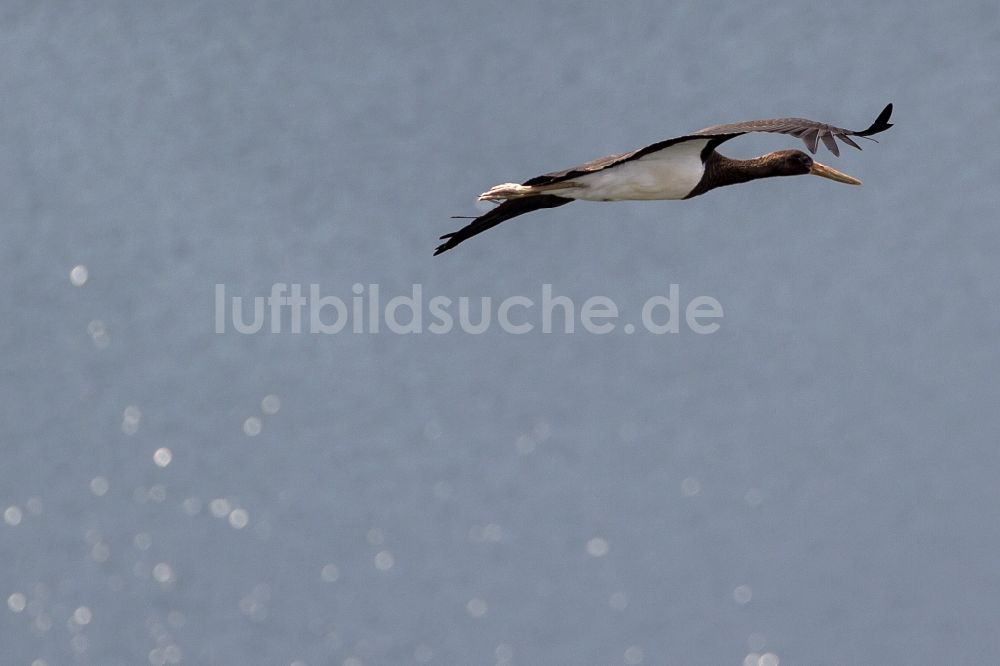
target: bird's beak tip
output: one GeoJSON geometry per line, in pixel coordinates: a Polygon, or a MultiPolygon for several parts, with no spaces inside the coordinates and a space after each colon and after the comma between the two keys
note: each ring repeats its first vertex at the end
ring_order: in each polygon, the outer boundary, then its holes
{"type": "Polygon", "coordinates": [[[862,181],[818,162],[814,162],[809,172],[813,175],[819,176],[839,182],[854,185],[862,185],[862,181]]]}

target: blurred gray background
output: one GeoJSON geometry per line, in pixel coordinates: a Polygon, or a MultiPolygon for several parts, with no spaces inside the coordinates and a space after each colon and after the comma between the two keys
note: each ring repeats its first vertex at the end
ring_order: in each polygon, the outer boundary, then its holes
{"type": "MultiPolygon", "coordinates": [[[[6,285],[0,292],[0,639],[4,665],[271,664],[281,665],[560,664],[985,664],[999,655],[1000,308],[998,5],[985,2],[946,3],[339,3],[331,2],[5,3],[0,13],[0,252],[6,285]],[[518,180],[718,123],[792,114],[862,129],[892,100],[896,127],[858,151],[818,158],[866,181],[859,189],[816,178],[777,179],[719,190],[687,202],[578,204],[518,218],[433,259],[437,238],[477,211],[475,196],[495,183],[518,180]],[[385,299],[422,284],[425,296],[539,296],[542,283],[576,300],[609,295],[632,322],[646,299],[679,284],[682,302],[701,294],[719,299],[726,314],[714,335],[531,334],[287,334],[214,333],[214,284],[244,298],[267,294],[274,282],[320,284],[323,293],[350,299],[352,285],[378,283],[385,299]]],[[[737,158],[802,145],[788,136],[747,136],[723,147],[737,158]]]]}

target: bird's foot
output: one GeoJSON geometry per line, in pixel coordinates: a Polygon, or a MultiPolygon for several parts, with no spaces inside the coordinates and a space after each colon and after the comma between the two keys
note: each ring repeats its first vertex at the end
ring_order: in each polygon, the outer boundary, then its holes
{"type": "Polygon", "coordinates": [[[500,202],[508,199],[526,196],[535,193],[535,188],[514,183],[505,183],[493,186],[490,190],[479,195],[478,201],[487,201],[500,202]]]}

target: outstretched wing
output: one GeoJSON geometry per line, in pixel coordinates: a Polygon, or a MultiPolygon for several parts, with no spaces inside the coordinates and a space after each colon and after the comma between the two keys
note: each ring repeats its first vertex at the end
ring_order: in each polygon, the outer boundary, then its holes
{"type": "Polygon", "coordinates": [[[787,118],[758,120],[712,126],[691,134],[664,140],[630,152],[607,156],[565,170],[549,173],[535,177],[521,184],[528,186],[557,183],[605,169],[655,153],[688,141],[701,141],[706,143],[705,148],[709,152],[724,142],[750,132],[771,132],[788,134],[802,139],[810,151],[815,154],[820,140],[835,155],[840,155],[837,139],[860,150],[859,146],[850,137],[854,136],[869,138],[892,127],[888,121],[893,109],[891,102],[883,110],[871,126],[862,131],[854,131],[802,118],[787,118]]]}
{"type": "Polygon", "coordinates": [[[705,136],[730,136],[730,138],[751,132],[768,132],[788,134],[802,139],[809,151],[815,155],[820,140],[836,156],[840,155],[837,139],[848,145],[860,150],[860,146],[849,137],[853,136],[868,138],[873,141],[870,136],[884,131],[893,126],[888,121],[892,112],[891,102],[883,110],[871,126],[862,131],[850,130],[802,118],[787,118],[758,120],[712,126],[698,131],[694,134],[705,136]]]}
{"type": "Polygon", "coordinates": [[[618,165],[670,147],[685,142],[695,140],[705,142],[706,136],[682,136],[655,143],[640,149],[624,153],[615,154],[604,157],[564,170],[549,173],[529,179],[521,184],[526,186],[543,185],[561,182],[618,165]]]}
{"type": "Polygon", "coordinates": [[[438,246],[434,251],[435,256],[456,246],[469,238],[485,231],[509,219],[538,209],[557,207],[572,202],[574,199],[550,195],[539,195],[527,197],[511,199],[500,204],[483,215],[478,217],[458,231],[443,235],[439,239],[447,241],[438,246]]]}

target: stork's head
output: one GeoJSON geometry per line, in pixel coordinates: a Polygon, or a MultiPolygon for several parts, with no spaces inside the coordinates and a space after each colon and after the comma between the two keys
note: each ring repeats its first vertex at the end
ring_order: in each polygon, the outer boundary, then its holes
{"type": "Polygon", "coordinates": [[[771,163],[776,175],[786,176],[811,174],[847,184],[858,185],[863,184],[860,180],[815,161],[812,157],[800,150],[785,150],[771,153],[765,158],[771,163]]]}

